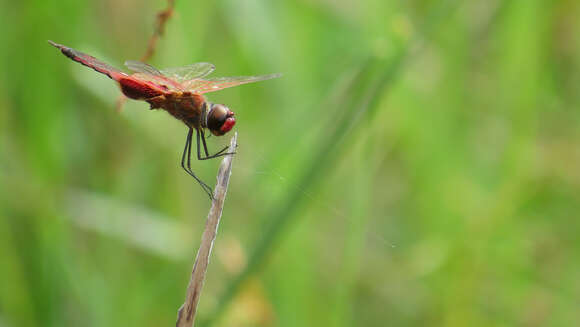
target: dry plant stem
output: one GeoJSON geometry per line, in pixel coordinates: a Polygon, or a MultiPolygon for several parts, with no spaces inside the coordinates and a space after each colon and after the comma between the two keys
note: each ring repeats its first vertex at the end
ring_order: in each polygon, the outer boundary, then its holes
{"type": "Polygon", "coordinates": [[[173,14],[175,2],[175,0],[168,0],[168,4],[166,9],[161,11],[157,13],[157,19],[154,32],[152,36],[149,40],[147,49],[145,53],[140,60],[143,62],[147,62],[153,55],[155,51],[158,39],[164,34],[166,24],[173,14]]]}
{"type": "MultiPolygon", "coordinates": [[[[154,31],[148,42],[148,45],[145,54],[139,60],[145,63],[152,57],[155,52],[159,38],[164,34],[166,24],[173,14],[175,4],[175,0],[168,0],[167,8],[157,13],[157,18],[154,31]]],[[[120,95],[116,103],[116,107],[118,112],[120,111],[127,99],[124,95],[120,95]]]]}
{"type": "MultiPolygon", "coordinates": [[[[178,312],[176,327],[191,327],[193,324],[199,299],[205,278],[213,243],[216,237],[218,227],[222,212],[232,167],[232,154],[224,157],[218,173],[216,186],[214,190],[214,199],[207,218],[205,229],[202,236],[200,246],[195,260],[188,287],[185,301],[178,312]]],[[[237,145],[237,133],[235,133],[231,140],[230,146],[228,152],[234,152],[237,145]]]]}

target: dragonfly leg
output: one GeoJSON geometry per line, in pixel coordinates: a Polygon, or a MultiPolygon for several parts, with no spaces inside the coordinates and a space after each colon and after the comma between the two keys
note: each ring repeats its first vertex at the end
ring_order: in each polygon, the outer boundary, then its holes
{"type": "Polygon", "coordinates": [[[227,146],[222,149],[216,153],[212,155],[209,155],[207,147],[205,134],[203,131],[197,130],[197,150],[198,160],[205,160],[219,157],[227,155],[232,155],[236,153],[234,152],[230,152],[224,153],[229,147],[227,146]],[[205,154],[205,158],[201,156],[200,141],[200,137],[203,144],[205,154]]]}
{"type": "Polygon", "coordinates": [[[191,152],[192,136],[193,130],[190,128],[186,138],[186,141],[181,161],[181,167],[198,182],[205,192],[207,193],[211,200],[213,200],[212,189],[205,183],[195,175],[191,169],[191,152]],[[187,159],[187,166],[186,163],[186,157],[187,159]]]}
{"type": "Polygon", "coordinates": [[[206,139],[205,132],[202,131],[198,133],[197,137],[198,147],[198,158],[200,157],[199,144],[199,138],[203,139],[202,140],[204,150],[206,158],[209,157],[209,154],[206,142],[206,139]]]}

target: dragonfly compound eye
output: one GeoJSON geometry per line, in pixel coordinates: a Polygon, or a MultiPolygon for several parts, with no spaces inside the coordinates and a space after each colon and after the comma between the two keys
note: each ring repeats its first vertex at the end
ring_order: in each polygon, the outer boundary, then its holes
{"type": "Polygon", "coordinates": [[[234,113],[225,106],[221,104],[213,104],[208,114],[207,121],[207,127],[214,135],[219,136],[223,135],[230,131],[234,127],[235,123],[234,113]]]}

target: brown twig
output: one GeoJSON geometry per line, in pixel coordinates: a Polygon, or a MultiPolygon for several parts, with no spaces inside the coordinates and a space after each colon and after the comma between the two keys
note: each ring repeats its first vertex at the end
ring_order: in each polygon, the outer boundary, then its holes
{"type": "MultiPolygon", "coordinates": [[[[203,232],[199,249],[197,253],[187,290],[185,302],[178,311],[178,315],[176,327],[192,327],[194,322],[196,311],[204,281],[214,240],[217,234],[217,230],[221,216],[231,173],[233,156],[227,155],[222,162],[217,177],[217,181],[214,193],[214,199],[207,218],[204,232],[203,232]]],[[[230,146],[228,152],[234,152],[237,146],[237,133],[235,133],[231,140],[230,146]]]]}
{"type": "MultiPolygon", "coordinates": [[[[164,34],[166,24],[173,14],[175,4],[175,0],[168,0],[167,7],[163,10],[158,12],[156,16],[157,18],[155,25],[154,31],[148,42],[147,48],[144,54],[139,60],[145,63],[152,58],[155,52],[159,38],[164,34]]],[[[123,94],[117,100],[116,105],[117,111],[120,111],[123,105],[127,99],[123,94]]]]}
{"type": "Polygon", "coordinates": [[[175,0],[168,0],[168,4],[166,9],[161,11],[157,13],[157,18],[154,32],[150,39],[149,38],[148,46],[145,53],[140,60],[143,62],[147,62],[153,55],[156,49],[158,39],[164,34],[166,24],[173,14],[174,10],[175,0]]]}

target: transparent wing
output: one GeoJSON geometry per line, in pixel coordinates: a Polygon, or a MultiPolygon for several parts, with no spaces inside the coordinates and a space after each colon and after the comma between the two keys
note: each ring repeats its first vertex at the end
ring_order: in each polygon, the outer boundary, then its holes
{"type": "Polygon", "coordinates": [[[125,66],[135,73],[145,73],[155,75],[162,75],[162,73],[151,65],[138,61],[137,61],[130,60],[125,62],[125,66]]]}
{"type": "Polygon", "coordinates": [[[132,76],[140,80],[152,82],[172,91],[182,91],[183,89],[181,83],[166,76],[160,71],[154,67],[148,64],[142,62],[136,61],[126,61],[125,64],[129,69],[135,72],[132,76]]]}
{"type": "Polygon", "coordinates": [[[269,74],[271,75],[251,76],[225,77],[205,79],[195,79],[184,82],[182,85],[184,89],[193,93],[201,94],[206,93],[217,91],[219,90],[236,86],[243,84],[252,83],[256,82],[280,77],[282,74],[269,74]]]}
{"type": "Polygon", "coordinates": [[[131,76],[144,80],[156,83],[164,86],[171,90],[181,91],[185,89],[181,83],[194,79],[206,76],[215,70],[215,66],[213,64],[204,62],[192,64],[187,66],[163,69],[161,71],[148,64],[137,61],[126,61],[125,64],[129,69],[136,73],[131,76]]]}
{"type": "Polygon", "coordinates": [[[152,82],[160,87],[169,91],[183,91],[181,84],[166,77],[161,75],[154,75],[147,73],[135,73],[130,76],[140,81],[152,82]]]}
{"type": "Polygon", "coordinates": [[[205,62],[201,62],[199,63],[195,63],[187,66],[170,68],[164,69],[159,72],[164,75],[179,82],[184,82],[189,80],[198,78],[202,78],[208,75],[214,71],[215,67],[213,64],[205,62]]]}

